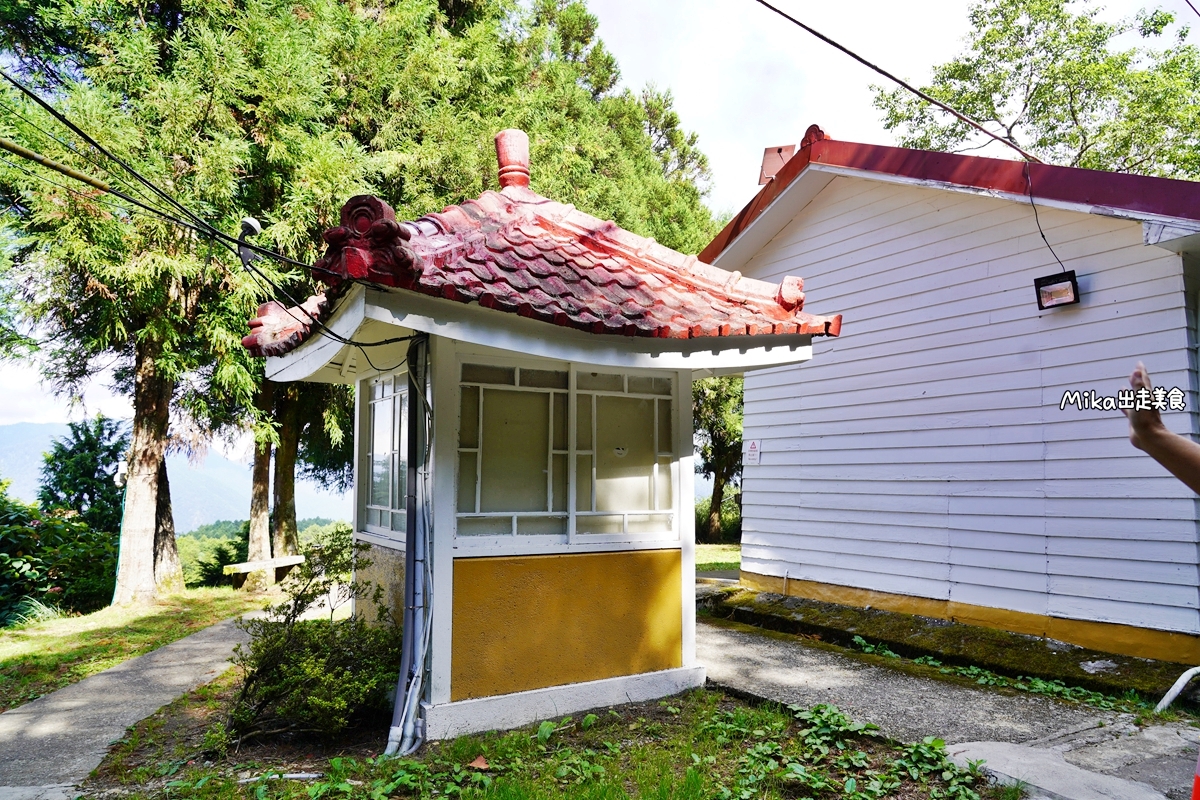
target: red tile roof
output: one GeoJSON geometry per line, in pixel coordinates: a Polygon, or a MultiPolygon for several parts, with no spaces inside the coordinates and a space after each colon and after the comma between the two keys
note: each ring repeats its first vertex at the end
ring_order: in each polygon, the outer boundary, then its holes
{"type": "MultiPolygon", "coordinates": [[[[777,284],[741,277],[677,252],[529,190],[527,166],[521,165],[520,141],[515,155],[503,149],[514,145],[502,135],[497,137],[503,188],[410,223],[397,223],[391,208],[375,197],[353,197],[343,208],[340,226],[324,233],[330,248],[314,267],[314,274],[340,292],[349,280],[357,280],[504,311],[598,334],[677,338],[775,334],[839,335],[841,316],[817,316],[803,312],[803,280],[790,277],[777,284]]],[[[274,303],[262,306],[243,344],[256,355],[279,355],[297,346],[315,327],[306,315],[274,303]]],[[[331,313],[335,298],[310,299],[313,315],[322,318],[331,313]]]]}
{"type": "MultiPolygon", "coordinates": [[[[1020,195],[1027,195],[1026,162],[829,140],[817,125],[809,127],[799,150],[698,256],[704,261],[713,262],[754,220],[812,164],[839,167],[917,180],[1020,195]]],[[[1200,221],[1200,182],[1178,180],[1030,163],[1028,176],[1038,200],[1053,200],[1133,213],[1200,221]]]]}

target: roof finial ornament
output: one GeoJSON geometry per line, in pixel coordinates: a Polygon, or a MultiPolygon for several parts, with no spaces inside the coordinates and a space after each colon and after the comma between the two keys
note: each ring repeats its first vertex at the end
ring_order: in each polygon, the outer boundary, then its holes
{"type": "Polygon", "coordinates": [[[524,131],[517,129],[507,129],[498,133],[495,138],[500,184],[502,189],[511,186],[528,188],[530,181],[529,139],[524,131]]]}
{"type": "Polygon", "coordinates": [[[809,147],[815,143],[826,139],[827,137],[823,130],[818,125],[814,124],[808,127],[802,140],[800,145],[801,149],[809,147]]]}

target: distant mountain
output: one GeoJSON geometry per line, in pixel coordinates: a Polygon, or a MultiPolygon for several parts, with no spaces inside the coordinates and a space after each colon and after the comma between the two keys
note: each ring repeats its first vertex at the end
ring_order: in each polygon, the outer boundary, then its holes
{"type": "MultiPolygon", "coordinates": [[[[195,466],[183,455],[169,456],[167,460],[176,530],[182,534],[221,519],[247,519],[249,510],[251,482],[250,467],[228,459],[211,449],[201,463],[195,466]]],[[[11,479],[10,494],[27,501],[35,500],[38,492],[43,453],[49,450],[53,439],[69,434],[68,425],[53,423],[0,425],[0,479],[11,479]]],[[[312,483],[296,481],[297,517],[320,517],[349,520],[351,515],[351,495],[329,492],[312,483]]]]}

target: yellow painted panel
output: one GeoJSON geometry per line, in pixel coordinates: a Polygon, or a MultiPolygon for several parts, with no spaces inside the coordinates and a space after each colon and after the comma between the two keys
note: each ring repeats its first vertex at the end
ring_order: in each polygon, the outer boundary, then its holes
{"type": "Polygon", "coordinates": [[[651,550],[604,553],[455,559],[454,568],[451,697],[454,701],[682,667],[682,579],[680,550],[651,550]]]}
{"type": "Polygon", "coordinates": [[[942,600],[917,597],[801,580],[780,578],[741,571],[741,583],[751,589],[856,607],[865,607],[955,621],[978,626],[1055,639],[1104,652],[1184,663],[1200,663],[1200,636],[1113,623],[1069,619],[942,600]]]}

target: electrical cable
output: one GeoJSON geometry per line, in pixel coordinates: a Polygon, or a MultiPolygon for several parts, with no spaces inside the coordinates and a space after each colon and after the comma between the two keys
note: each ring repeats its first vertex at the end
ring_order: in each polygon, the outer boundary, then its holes
{"type": "MultiPolygon", "coordinates": [[[[69,142],[56,136],[39,125],[15,107],[0,100],[0,108],[22,121],[51,141],[55,142],[82,158],[107,174],[108,170],[100,161],[77,148],[69,142]]],[[[143,189],[131,184],[127,180],[121,179],[124,188],[138,194],[140,198],[148,202],[153,202],[146,195],[143,189]]],[[[113,179],[118,176],[109,176],[113,179]]]]}
{"type": "MultiPolygon", "coordinates": [[[[80,137],[100,153],[120,166],[151,191],[176,208],[206,232],[210,237],[222,239],[231,244],[237,244],[238,240],[219,230],[187,208],[169,194],[111,152],[37,94],[1,69],[0,76],[40,106],[56,120],[80,137]]],[[[260,254],[301,268],[318,271],[329,272],[291,258],[277,252],[248,243],[242,243],[248,248],[260,254]]]]}
{"type": "MultiPolygon", "coordinates": [[[[251,244],[243,238],[234,239],[184,208],[185,213],[202,223],[200,227],[159,208],[149,205],[106,183],[26,148],[0,136],[0,148],[27,160],[32,161],[116,197],[172,223],[189,229],[225,247],[241,257],[240,248],[244,247],[248,250],[293,263],[305,268],[328,272],[287,258],[277,253],[251,244]],[[230,243],[238,243],[238,250],[230,243]]],[[[243,267],[292,303],[315,327],[339,343],[359,348],[388,345],[405,341],[411,337],[396,337],[375,342],[358,342],[340,335],[330,329],[320,320],[308,312],[298,300],[255,267],[250,259],[241,258],[243,267]]],[[[74,190],[26,170],[22,169],[27,174],[69,191],[74,190]]],[[[160,189],[149,184],[175,206],[184,207],[160,189]]],[[[120,164],[125,165],[96,142],[95,147],[120,164]]],[[[86,137],[73,123],[58,115],[61,120],[79,134],[86,137]]],[[[285,310],[296,322],[303,322],[290,308],[285,310]]],[[[127,167],[144,182],[149,183],[134,171],[127,167]]],[[[369,364],[371,359],[363,352],[369,364]]],[[[5,78],[13,80],[1,71],[5,78]]]]}
{"type": "Polygon", "coordinates": [[[765,0],[754,0],[754,1],[801,28],[812,35],[849,56],[870,69],[894,82],[927,102],[938,107],[995,140],[1011,148],[1028,161],[1042,163],[1040,159],[1025,151],[1013,142],[986,129],[982,124],[945,103],[940,101],[864,58],[842,45],[788,14],[765,0]]]}
{"type": "Polygon", "coordinates": [[[1036,223],[1040,234],[1043,241],[1052,254],[1064,273],[1068,271],[1063,263],[1049,242],[1042,228],[1037,208],[1034,199],[1030,168],[1027,162],[1024,167],[1024,174],[1026,179],[1030,203],[1034,213],[1036,223]]]}
{"type": "Polygon", "coordinates": [[[1198,9],[1196,5],[1193,4],[1192,0],[1185,0],[1188,6],[1200,17],[1200,9],[1198,9]]]}

